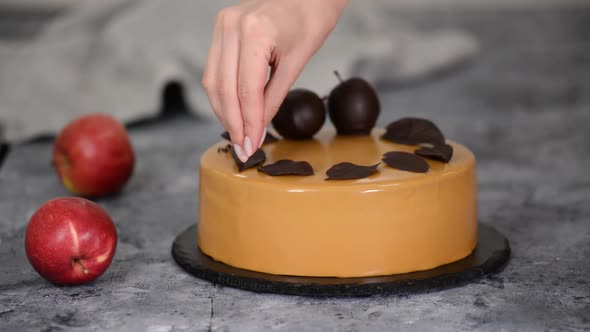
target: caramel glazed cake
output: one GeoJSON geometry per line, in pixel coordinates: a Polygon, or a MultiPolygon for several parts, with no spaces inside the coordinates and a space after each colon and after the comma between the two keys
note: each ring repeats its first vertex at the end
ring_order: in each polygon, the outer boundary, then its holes
{"type": "MultiPolygon", "coordinates": [[[[198,244],[201,251],[216,260],[234,267],[277,275],[335,277],[362,277],[398,274],[430,269],[464,258],[474,250],[477,240],[476,176],[474,155],[463,145],[447,140],[432,122],[418,118],[405,118],[392,123],[384,129],[372,129],[376,119],[375,113],[364,130],[349,130],[333,115],[330,107],[330,116],[336,127],[336,131],[327,129],[308,135],[306,139],[285,139],[297,133],[297,126],[284,126],[273,120],[273,125],[284,139],[277,139],[269,134],[261,148],[245,163],[240,162],[228,142],[221,142],[208,149],[200,160],[200,206],[198,244]]],[[[291,92],[278,113],[295,122],[305,110],[301,105],[289,108],[288,102],[291,92]]],[[[371,107],[371,103],[361,102],[351,111],[353,119],[359,112],[358,107],[371,107]]]]}

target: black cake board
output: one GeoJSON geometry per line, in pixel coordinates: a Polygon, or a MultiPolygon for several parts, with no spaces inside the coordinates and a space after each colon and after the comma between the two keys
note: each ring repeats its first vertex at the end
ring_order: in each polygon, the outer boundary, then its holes
{"type": "Polygon", "coordinates": [[[178,235],[173,243],[172,254],[176,262],[190,274],[217,284],[258,292],[320,297],[368,296],[373,295],[405,295],[428,292],[459,286],[476,281],[483,276],[501,271],[510,256],[510,247],[507,239],[491,226],[479,223],[478,232],[478,245],[472,254],[461,260],[429,270],[408,273],[374,277],[339,278],[333,277],[303,277],[267,274],[233,267],[215,260],[201,252],[197,244],[198,225],[193,225],[178,235]]]}

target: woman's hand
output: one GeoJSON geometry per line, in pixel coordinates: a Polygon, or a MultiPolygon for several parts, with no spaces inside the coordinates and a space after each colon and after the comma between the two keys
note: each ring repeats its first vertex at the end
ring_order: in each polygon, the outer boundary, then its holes
{"type": "Polygon", "coordinates": [[[310,58],[321,46],[334,27],[346,3],[346,0],[250,0],[224,9],[217,15],[206,67],[202,82],[214,111],[221,123],[229,132],[236,153],[243,162],[253,154],[261,144],[266,133],[266,125],[272,120],[289,90],[310,58]]]}

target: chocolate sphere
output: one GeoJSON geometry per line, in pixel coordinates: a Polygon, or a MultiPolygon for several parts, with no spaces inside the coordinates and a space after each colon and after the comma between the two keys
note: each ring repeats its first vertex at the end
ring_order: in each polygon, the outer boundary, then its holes
{"type": "Polygon", "coordinates": [[[338,135],[369,135],[376,122],[378,116],[380,112],[380,103],[374,88],[366,81],[360,78],[353,78],[342,82],[331,91],[328,101],[329,114],[330,118],[337,130],[338,135]]]}
{"type": "Polygon", "coordinates": [[[279,134],[288,139],[308,139],[318,132],[325,122],[326,114],[324,103],[318,95],[311,91],[303,89],[295,89],[288,93],[279,110],[273,119],[272,124],[279,134]]]}

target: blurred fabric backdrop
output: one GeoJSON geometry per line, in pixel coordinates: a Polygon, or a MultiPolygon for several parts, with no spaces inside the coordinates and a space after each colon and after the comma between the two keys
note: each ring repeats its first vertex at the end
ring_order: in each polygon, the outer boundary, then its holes
{"type": "MultiPolygon", "coordinates": [[[[195,114],[208,117],[212,114],[205,94],[200,84],[215,14],[220,9],[235,1],[149,0],[110,0],[100,1],[78,0],[0,0],[0,138],[11,141],[22,141],[42,135],[53,134],[66,122],[79,115],[94,112],[108,112],[127,122],[136,121],[157,115],[161,109],[163,91],[170,87],[181,94],[182,102],[195,114]]],[[[336,82],[331,72],[337,68],[344,76],[361,76],[378,85],[396,86],[410,84],[431,78],[440,72],[449,72],[480,56],[480,46],[476,36],[461,28],[418,28],[404,19],[403,15],[392,16],[396,11],[419,10],[439,11],[441,16],[453,10],[480,10],[560,7],[582,5],[589,2],[569,0],[468,1],[464,0],[391,0],[352,1],[334,31],[322,49],[312,58],[295,85],[326,94],[336,82]]]]}

